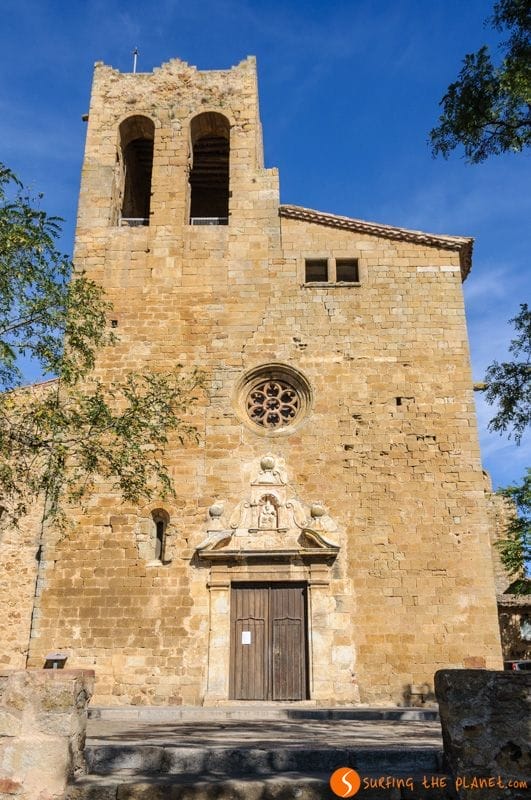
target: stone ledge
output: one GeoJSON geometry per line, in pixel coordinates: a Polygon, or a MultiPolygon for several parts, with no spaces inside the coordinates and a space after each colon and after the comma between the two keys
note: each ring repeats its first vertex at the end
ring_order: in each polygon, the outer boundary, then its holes
{"type": "Polygon", "coordinates": [[[42,674],[43,677],[53,677],[57,678],[64,677],[80,677],[95,678],[95,670],[79,669],[48,669],[30,668],[25,670],[15,669],[0,669],[0,677],[9,677],[15,674],[25,674],[37,675],[42,674]]]}

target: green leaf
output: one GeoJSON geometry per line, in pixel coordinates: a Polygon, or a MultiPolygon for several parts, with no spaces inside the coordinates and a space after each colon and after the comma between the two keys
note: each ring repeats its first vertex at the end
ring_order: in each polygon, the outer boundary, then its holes
{"type": "Polygon", "coordinates": [[[442,109],[438,124],[430,133],[430,142],[433,156],[441,155],[446,158],[458,146],[463,146],[466,160],[470,163],[480,163],[490,156],[508,152],[521,152],[531,144],[531,12],[528,0],[502,0],[495,4],[493,16],[488,22],[497,30],[510,30],[510,37],[499,46],[502,56],[500,64],[494,65],[487,46],[483,46],[476,53],[466,54],[457,80],[451,84],[440,102],[442,109]]]}

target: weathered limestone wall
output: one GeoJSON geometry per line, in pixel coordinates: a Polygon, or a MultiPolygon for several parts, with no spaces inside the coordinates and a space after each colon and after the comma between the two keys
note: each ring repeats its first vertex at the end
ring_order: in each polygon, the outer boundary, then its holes
{"type": "MultiPolygon", "coordinates": [[[[103,485],[62,541],[50,545],[30,664],[40,666],[48,649],[67,651],[70,665],[98,668],[97,703],[202,703],[207,693],[213,639],[227,624],[230,580],[270,580],[281,575],[274,564],[258,573],[241,565],[224,575],[224,587],[217,586],[215,570],[197,557],[196,547],[205,539],[209,506],[220,501],[230,510],[243,500],[262,457],[270,452],[287,473],[293,494],[308,503],[321,502],[338,524],[340,554],[316,583],[311,697],[328,703],[405,702],[419,684],[430,697],[433,672],[441,666],[462,666],[472,659],[489,667],[501,666],[489,540],[489,526],[477,438],[457,247],[393,240],[385,236],[279,217],[277,172],[263,169],[254,65],[251,59],[226,72],[200,72],[176,60],[148,75],[123,75],[101,64],[96,68],[81,192],[76,248],[77,265],[107,288],[120,341],[101,356],[96,373],[106,381],[143,367],[167,369],[178,363],[202,367],[208,385],[192,416],[200,434],[200,444],[170,442],[168,457],[177,492],[175,500],[139,509],[123,506],[103,485]],[[202,111],[219,111],[230,121],[230,221],[228,226],[188,226],[189,121],[202,111]],[[135,228],[117,226],[117,131],[120,122],[130,114],[146,114],[156,123],[150,226],[135,228]],[[303,373],[312,394],[303,420],[277,435],[252,427],[242,407],[242,381],[250,369],[269,364],[284,364],[303,373]],[[360,285],[304,285],[304,258],[359,258],[360,285]],[[147,556],[146,531],[152,511],[162,506],[169,516],[164,563],[147,556]]],[[[293,564],[284,577],[307,580],[301,565],[293,564]]]]}
{"type": "Polygon", "coordinates": [[[526,660],[531,658],[531,641],[528,637],[527,629],[525,623],[531,621],[531,597],[525,593],[525,574],[510,576],[502,563],[499,550],[496,546],[497,541],[506,537],[510,523],[516,512],[514,504],[508,499],[489,491],[487,496],[491,522],[490,531],[500,632],[503,656],[504,660],[526,660]],[[517,580],[520,584],[517,594],[513,594],[517,580]]]}
{"type": "Polygon", "coordinates": [[[435,688],[441,720],[445,754],[457,784],[460,800],[504,800],[523,800],[529,796],[531,769],[531,753],[529,743],[529,721],[531,713],[531,674],[523,672],[491,672],[483,670],[441,670],[435,676],[435,688]]]}
{"type": "Polygon", "coordinates": [[[28,517],[21,520],[18,528],[9,526],[6,518],[0,520],[0,669],[8,668],[21,669],[25,667],[29,644],[31,620],[35,594],[38,564],[37,559],[40,534],[40,509],[35,508],[28,517]]]}
{"type": "Polygon", "coordinates": [[[514,504],[508,499],[491,491],[487,491],[487,497],[489,513],[491,518],[490,533],[494,571],[496,593],[500,595],[507,591],[507,590],[514,581],[516,577],[510,577],[504,567],[500,557],[500,553],[498,549],[495,545],[497,541],[506,537],[506,531],[515,512],[514,504]]]}
{"type": "Polygon", "coordinates": [[[62,800],[68,780],[84,768],[83,751],[85,740],[87,706],[93,690],[94,672],[77,670],[53,670],[13,671],[0,671],[0,797],[19,800],[62,800]]]}
{"type": "MultiPolygon", "coordinates": [[[[301,313],[291,333],[306,344],[303,360],[322,359],[318,369],[322,400],[321,415],[313,429],[316,456],[326,439],[327,474],[348,500],[338,495],[335,504],[342,503],[350,534],[349,569],[358,601],[355,614],[358,677],[364,700],[376,700],[391,683],[395,701],[412,686],[429,681],[429,673],[443,664],[463,665],[465,658],[484,657],[488,666],[499,666],[498,634],[494,624],[495,606],[487,515],[475,419],[458,254],[324,228],[289,220],[282,223],[284,254],[293,253],[293,267],[300,279],[305,256],[359,257],[360,287],[302,290],[309,313],[301,313]],[[475,565],[471,582],[471,558],[475,565]]],[[[301,289],[283,286],[285,316],[301,289]]]]}

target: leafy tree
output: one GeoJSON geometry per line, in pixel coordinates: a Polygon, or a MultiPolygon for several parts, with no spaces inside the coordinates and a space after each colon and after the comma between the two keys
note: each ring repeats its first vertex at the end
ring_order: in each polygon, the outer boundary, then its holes
{"type": "Polygon", "coordinates": [[[509,575],[517,578],[510,590],[516,594],[528,594],[530,590],[530,581],[522,578],[525,573],[526,563],[531,560],[531,469],[528,468],[521,485],[513,485],[498,491],[515,505],[516,512],[512,517],[508,527],[506,537],[497,543],[502,562],[509,575]]]}
{"type": "Polygon", "coordinates": [[[74,384],[93,367],[96,350],[111,341],[106,324],[106,317],[109,307],[104,299],[102,290],[82,274],[73,274],[71,261],[57,250],[55,242],[60,234],[60,220],[39,209],[16,176],[0,163],[0,390],[8,390],[20,385],[22,380],[20,358],[30,358],[44,375],[60,375],[64,383],[74,384]]]}
{"type": "Polygon", "coordinates": [[[509,431],[509,438],[513,434],[518,445],[526,428],[531,425],[531,312],[526,304],[521,304],[519,314],[509,321],[514,325],[519,335],[511,341],[509,351],[514,357],[514,361],[499,363],[495,361],[488,367],[485,378],[486,382],[485,397],[490,404],[498,403],[499,411],[489,423],[489,429],[502,433],[509,431]]]}
{"type": "MultiPolygon", "coordinates": [[[[513,434],[518,445],[525,431],[531,424],[531,312],[526,304],[522,304],[518,315],[510,321],[514,324],[518,336],[510,342],[509,352],[515,357],[513,361],[499,363],[495,361],[487,368],[485,395],[488,402],[492,404],[497,403],[499,410],[489,424],[489,429],[503,433],[509,431],[509,435],[513,434]]],[[[531,559],[531,471],[529,468],[521,484],[500,489],[499,493],[513,502],[515,510],[508,527],[506,537],[497,542],[502,562],[509,575],[519,578],[513,587],[515,593],[528,591],[528,583],[520,578],[525,574],[526,563],[531,559]]]]}
{"type": "MultiPolygon", "coordinates": [[[[502,56],[500,65],[494,64],[487,46],[483,46],[475,53],[466,55],[457,81],[450,85],[440,104],[443,110],[438,125],[430,133],[432,153],[446,158],[458,146],[462,144],[468,163],[479,163],[491,156],[510,151],[521,152],[531,144],[531,5],[529,0],[499,0],[494,4],[492,16],[485,22],[499,32],[508,33],[508,37],[499,47],[502,56]]],[[[486,400],[492,404],[497,403],[499,410],[489,424],[491,430],[513,435],[518,445],[531,420],[531,313],[526,305],[521,305],[519,314],[512,320],[519,335],[511,342],[510,351],[515,360],[501,363],[494,362],[487,370],[485,392],[486,400]]],[[[529,542],[529,470],[521,485],[499,489],[500,493],[515,503],[516,512],[505,539],[498,542],[502,561],[509,574],[521,576],[530,557],[529,542]]]]}
{"type": "Polygon", "coordinates": [[[492,17],[486,21],[497,31],[509,33],[509,37],[500,45],[502,59],[499,65],[494,64],[487,46],[483,46],[476,53],[466,54],[457,80],[450,85],[440,104],[443,110],[439,120],[439,125],[431,131],[430,138],[433,156],[441,154],[445,157],[460,144],[464,147],[466,159],[469,163],[482,162],[490,156],[509,151],[520,152],[531,144],[531,6],[528,0],[498,0],[494,6],[492,17]]]}
{"type": "Polygon", "coordinates": [[[41,210],[10,170],[0,164],[0,390],[0,498],[3,509],[15,523],[37,498],[43,502],[43,524],[48,520],[64,524],[66,504],[79,502],[102,480],[120,492],[123,499],[130,502],[172,492],[171,480],[162,454],[171,434],[183,440],[197,432],[185,419],[202,379],[195,370],[188,373],[179,368],[169,374],[149,372],[128,375],[125,381],[104,385],[91,375],[98,350],[114,343],[106,322],[110,308],[101,289],[82,273],[75,272],[69,259],[58,251],[55,243],[60,233],[60,220],[41,210]],[[21,361],[25,357],[45,376],[55,376],[51,381],[22,388],[21,361]]]}

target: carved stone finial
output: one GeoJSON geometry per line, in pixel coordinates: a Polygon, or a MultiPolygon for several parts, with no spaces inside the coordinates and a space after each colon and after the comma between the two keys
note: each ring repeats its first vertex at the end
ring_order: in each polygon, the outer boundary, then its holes
{"type": "Polygon", "coordinates": [[[273,456],[268,455],[263,457],[260,462],[260,467],[264,472],[268,472],[273,471],[276,463],[273,456]]]}
{"type": "Polygon", "coordinates": [[[222,529],[222,525],[221,518],[224,512],[224,504],[220,502],[216,502],[210,506],[208,510],[209,520],[209,531],[219,531],[222,529]]]}
{"type": "Polygon", "coordinates": [[[218,519],[223,515],[224,507],[222,503],[217,502],[210,506],[208,512],[211,519],[218,519]]]}
{"type": "Polygon", "coordinates": [[[319,500],[311,504],[310,513],[312,518],[317,519],[325,515],[326,511],[323,505],[319,500]]]}

